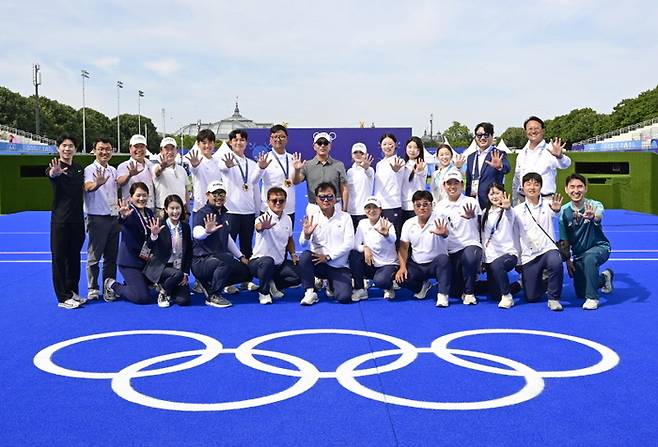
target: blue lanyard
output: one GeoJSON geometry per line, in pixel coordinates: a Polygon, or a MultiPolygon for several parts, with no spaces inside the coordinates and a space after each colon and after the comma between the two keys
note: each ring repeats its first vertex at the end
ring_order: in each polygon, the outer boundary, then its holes
{"type": "Polygon", "coordinates": [[[283,165],[277,156],[275,152],[276,151],[271,151],[272,156],[277,162],[281,168],[284,174],[286,179],[289,177],[289,160],[286,153],[284,151],[284,155],[286,160],[286,165],[285,170],[283,166],[283,165]]]}

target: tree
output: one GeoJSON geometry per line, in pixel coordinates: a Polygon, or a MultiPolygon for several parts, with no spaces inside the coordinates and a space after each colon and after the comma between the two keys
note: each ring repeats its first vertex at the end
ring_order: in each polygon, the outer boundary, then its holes
{"type": "Polygon", "coordinates": [[[510,127],[503,132],[500,137],[505,140],[508,147],[512,148],[520,148],[524,147],[527,141],[527,137],[525,131],[522,127],[510,127]]]}
{"type": "Polygon", "coordinates": [[[443,132],[443,136],[447,138],[450,143],[453,147],[468,147],[473,139],[473,134],[469,131],[468,127],[456,121],[453,121],[452,125],[443,132]]]}

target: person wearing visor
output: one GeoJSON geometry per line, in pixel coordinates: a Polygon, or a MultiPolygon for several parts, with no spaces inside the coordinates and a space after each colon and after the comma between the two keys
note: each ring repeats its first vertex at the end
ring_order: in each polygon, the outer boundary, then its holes
{"type": "Polygon", "coordinates": [[[359,221],[365,217],[363,205],[367,199],[372,193],[374,182],[374,170],[371,166],[373,160],[372,156],[368,154],[366,145],[360,142],[356,142],[351,149],[353,164],[347,171],[347,182],[350,200],[348,204],[348,211],[352,218],[353,226],[356,232],[359,221]]]}
{"type": "Polygon", "coordinates": [[[152,168],[153,174],[153,180],[155,191],[155,202],[156,216],[164,221],[165,207],[164,202],[167,197],[171,195],[177,195],[184,203],[183,211],[187,215],[187,187],[189,182],[189,178],[184,167],[176,162],[178,151],[176,140],[171,137],[166,137],[161,140],[160,146],[159,163],[155,163],[152,168]]]}
{"type": "Polygon", "coordinates": [[[131,158],[119,164],[117,168],[117,183],[121,190],[121,198],[126,201],[130,196],[130,188],[133,183],[137,182],[141,182],[145,184],[149,190],[148,199],[146,206],[154,211],[154,190],[151,166],[151,162],[146,158],[147,140],[143,135],[135,134],[130,138],[129,147],[131,158]]]}

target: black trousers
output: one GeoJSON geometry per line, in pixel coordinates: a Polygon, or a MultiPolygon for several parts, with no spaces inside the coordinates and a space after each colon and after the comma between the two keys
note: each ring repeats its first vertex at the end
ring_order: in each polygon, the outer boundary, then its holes
{"type": "Polygon", "coordinates": [[[78,293],[81,268],[80,263],[80,251],[83,245],[85,237],[85,230],[83,221],[78,223],[51,223],[50,240],[50,244],[52,256],[52,277],[55,293],[59,302],[63,302],[72,297],[73,293],[78,293]]]}
{"type": "Polygon", "coordinates": [[[252,242],[255,224],[255,214],[239,214],[227,213],[227,217],[230,225],[230,235],[239,246],[242,253],[248,260],[251,257],[252,253],[252,242]]]}

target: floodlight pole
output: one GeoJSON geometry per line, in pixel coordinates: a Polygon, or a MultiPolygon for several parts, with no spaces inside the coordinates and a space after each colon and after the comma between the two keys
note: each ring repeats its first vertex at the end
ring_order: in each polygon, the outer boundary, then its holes
{"type": "Polygon", "coordinates": [[[121,152],[120,139],[120,89],[122,89],[123,85],[122,81],[117,81],[117,152],[119,153],[121,152]]]}
{"type": "Polygon", "coordinates": [[[144,92],[140,90],[138,92],[138,134],[142,134],[141,127],[141,98],[144,97],[144,92]]]}
{"type": "Polygon", "coordinates": [[[41,80],[40,65],[36,62],[33,66],[33,84],[35,87],[35,133],[40,136],[40,115],[39,98],[38,87],[42,84],[41,80]]]}
{"type": "Polygon", "coordinates": [[[86,152],[86,119],[85,88],[85,79],[89,79],[89,73],[85,70],[81,70],[82,84],[82,118],[83,136],[83,140],[82,153],[86,152]]]}

